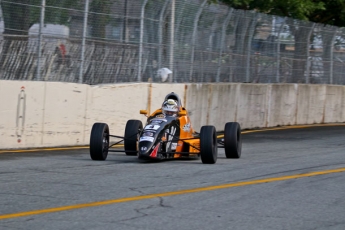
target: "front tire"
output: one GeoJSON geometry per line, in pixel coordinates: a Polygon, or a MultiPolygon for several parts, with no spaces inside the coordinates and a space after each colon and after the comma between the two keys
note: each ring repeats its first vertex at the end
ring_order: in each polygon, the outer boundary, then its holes
{"type": "Polygon", "coordinates": [[[126,155],[131,156],[136,156],[138,151],[137,146],[139,145],[137,144],[139,137],[139,130],[142,130],[143,128],[142,122],[139,120],[128,120],[126,124],[124,138],[124,148],[126,155]]]}
{"type": "Polygon", "coordinates": [[[240,158],[241,154],[242,145],[241,136],[241,130],[240,126],[238,122],[229,122],[225,124],[224,133],[224,145],[226,158],[240,158]]]}
{"type": "Polygon", "coordinates": [[[102,161],[106,160],[108,154],[109,144],[109,128],[107,124],[103,123],[95,123],[92,127],[90,138],[90,156],[92,160],[97,160],[102,161]]]}
{"type": "Polygon", "coordinates": [[[200,154],[202,162],[202,163],[207,164],[212,164],[216,163],[218,154],[217,141],[216,130],[214,126],[203,126],[201,127],[200,136],[200,154]]]}

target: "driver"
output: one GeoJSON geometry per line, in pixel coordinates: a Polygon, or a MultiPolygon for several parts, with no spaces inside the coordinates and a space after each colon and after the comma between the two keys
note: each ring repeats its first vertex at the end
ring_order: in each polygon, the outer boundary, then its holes
{"type": "Polygon", "coordinates": [[[162,105],[162,113],[166,116],[171,116],[176,117],[178,113],[179,110],[178,105],[176,101],[172,99],[167,99],[169,100],[164,101],[162,105]]]}

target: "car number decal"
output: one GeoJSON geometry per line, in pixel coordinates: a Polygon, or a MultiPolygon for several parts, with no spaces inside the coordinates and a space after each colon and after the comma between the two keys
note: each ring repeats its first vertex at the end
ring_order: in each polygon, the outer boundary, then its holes
{"type": "Polygon", "coordinates": [[[145,130],[158,130],[160,127],[160,125],[154,125],[156,124],[150,125],[152,124],[145,126],[145,130]]]}

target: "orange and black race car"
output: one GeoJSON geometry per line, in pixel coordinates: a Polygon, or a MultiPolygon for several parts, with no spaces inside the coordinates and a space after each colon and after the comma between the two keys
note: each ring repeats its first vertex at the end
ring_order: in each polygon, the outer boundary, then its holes
{"type": "Polygon", "coordinates": [[[124,136],[110,135],[109,128],[106,123],[95,123],[92,128],[90,139],[90,155],[92,160],[106,160],[108,152],[124,152],[130,156],[136,156],[140,159],[155,160],[160,160],[172,158],[193,157],[200,157],[202,162],[206,164],[212,164],[216,163],[218,154],[218,148],[224,148],[226,157],[229,158],[240,158],[241,154],[241,129],[239,123],[235,122],[227,122],[224,127],[224,131],[217,133],[215,127],[210,125],[202,126],[200,132],[196,132],[192,127],[191,122],[186,109],[181,106],[181,102],[177,94],[172,92],[166,96],[165,101],[174,100],[178,108],[177,113],[173,116],[166,115],[162,109],[158,109],[149,116],[147,110],[140,110],[140,113],[148,117],[144,127],[140,120],[128,120],[126,124],[124,136]],[[120,138],[122,140],[110,145],[109,141],[110,137],[120,138]],[[121,143],[122,141],[124,145],[124,150],[110,148],[121,143]]]}

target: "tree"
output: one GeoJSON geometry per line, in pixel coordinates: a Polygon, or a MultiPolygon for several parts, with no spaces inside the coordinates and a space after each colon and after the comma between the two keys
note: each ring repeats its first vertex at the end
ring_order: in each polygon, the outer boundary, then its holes
{"type": "MultiPolygon", "coordinates": [[[[273,0],[219,0],[219,2],[225,3],[232,8],[246,10],[253,10],[258,12],[280,16],[289,17],[288,23],[291,31],[295,38],[295,47],[293,67],[293,71],[292,76],[296,78],[303,76],[305,67],[305,61],[300,61],[302,57],[306,61],[306,52],[309,48],[305,41],[308,37],[307,31],[297,24],[291,19],[296,19],[338,26],[345,26],[345,1],[343,0],[273,0]]],[[[330,52],[326,49],[324,49],[324,58],[328,57],[330,52]]],[[[329,39],[324,39],[324,47],[326,47],[326,43],[332,41],[329,39]]],[[[209,0],[214,3],[218,0],[209,0]]],[[[293,83],[298,79],[292,79],[293,83]]]]}
{"type": "MultiPolygon", "coordinates": [[[[266,0],[219,0],[222,2],[233,8],[237,9],[248,10],[255,10],[262,13],[270,14],[279,16],[290,17],[295,19],[304,20],[320,23],[329,24],[339,26],[344,26],[345,22],[345,1],[341,0],[276,0],[272,1],[266,0]]],[[[211,0],[211,2],[216,2],[216,0],[211,0]]]]}

